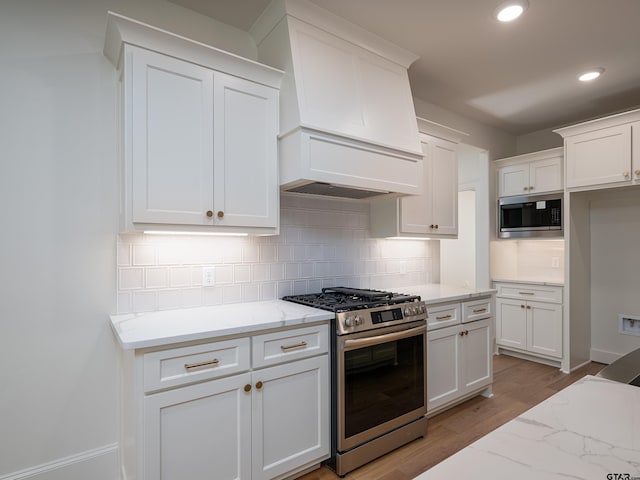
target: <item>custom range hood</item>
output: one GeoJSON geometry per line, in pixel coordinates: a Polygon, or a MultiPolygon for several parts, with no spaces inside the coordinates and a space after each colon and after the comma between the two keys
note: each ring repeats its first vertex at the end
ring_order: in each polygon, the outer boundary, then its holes
{"type": "Polygon", "coordinates": [[[419,194],[422,189],[422,154],[407,69],[418,57],[306,0],[273,0],[250,30],[257,44],[259,61],[285,71],[280,93],[280,126],[279,145],[281,190],[287,191],[352,198],[365,198],[384,195],[419,194]]]}

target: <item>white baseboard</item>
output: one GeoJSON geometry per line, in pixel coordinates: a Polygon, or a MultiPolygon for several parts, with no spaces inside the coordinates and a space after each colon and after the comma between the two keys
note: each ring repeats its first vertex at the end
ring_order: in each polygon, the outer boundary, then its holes
{"type": "Polygon", "coordinates": [[[120,479],[119,464],[118,443],[113,444],[90,450],[18,471],[0,476],[0,480],[116,480],[120,479]]]}
{"type": "Polygon", "coordinates": [[[590,351],[590,357],[591,361],[597,362],[599,363],[610,364],[614,361],[620,358],[623,355],[616,353],[592,348],[590,351]]]}

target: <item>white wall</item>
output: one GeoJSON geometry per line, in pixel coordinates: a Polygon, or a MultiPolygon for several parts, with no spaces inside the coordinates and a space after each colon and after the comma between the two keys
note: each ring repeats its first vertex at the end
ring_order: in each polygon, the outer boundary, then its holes
{"type": "Polygon", "coordinates": [[[463,141],[466,144],[488,151],[490,160],[511,156],[516,154],[516,137],[510,134],[449,111],[438,106],[418,98],[414,96],[414,105],[417,116],[464,132],[468,134],[463,141]]]}
{"type": "Polygon", "coordinates": [[[539,151],[563,146],[563,138],[558,134],[549,129],[528,133],[530,134],[521,135],[516,138],[516,153],[517,155],[539,151]]]}
{"type": "Polygon", "coordinates": [[[618,314],[626,314],[640,316],[640,260],[638,239],[640,238],[640,191],[636,189],[619,191],[608,190],[592,194],[590,205],[591,245],[591,342],[592,358],[604,361],[610,361],[636,348],[640,348],[640,336],[621,335],[618,331],[618,314]]]}
{"type": "Polygon", "coordinates": [[[4,0],[0,3],[0,200],[1,204],[0,269],[0,478],[76,479],[111,480],[117,479],[118,403],[117,349],[108,324],[108,314],[116,309],[116,256],[118,196],[115,119],[116,73],[102,53],[107,10],[113,10],[211,42],[246,56],[256,55],[250,36],[164,1],[4,0]]]}

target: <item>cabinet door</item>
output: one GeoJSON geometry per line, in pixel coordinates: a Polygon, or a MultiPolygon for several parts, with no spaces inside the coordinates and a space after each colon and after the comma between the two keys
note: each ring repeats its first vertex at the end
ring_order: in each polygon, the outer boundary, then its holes
{"type": "Polygon", "coordinates": [[[528,313],[527,330],[527,350],[536,353],[559,358],[562,357],[562,305],[533,302],[528,302],[526,308],[528,313]]]}
{"type": "Polygon", "coordinates": [[[529,163],[521,163],[523,164],[509,165],[498,169],[499,197],[510,196],[525,195],[528,193],[529,183],[529,163]]]}
{"type": "Polygon", "coordinates": [[[253,372],[253,404],[252,408],[253,426],[252,439],[253,461],[253,480],[267,480],[313,462],[320,462],[328,457],[330,420],[329,411],[329,362],[327,354],[316,357],[298,361],[253,372]]]}
{"type": "Polygon", "coordinates": [[[146,223],[207,225],[212,223],[205,213],[212,208],[213,196],[213,72],[200,66],[134,47],[127,47],[128,60],[132,75],[126,77],[125,86],[130,104],[126,118],[130,119],[125,134],[128,138],[126,155],[131,155],[131,172],[132,221],[146,223]]]}
{"type": "Polygon", "coordinates": [[[441,235],[457,235],[458,231],[457,223],[458,201],[458,172],[456,144],[440,139],[434,139],[431,150],[431,166],[428,170],[430,177],[430,189],[432,196],[432,221],[435,226],[433,233],[441,235]]]}
{"type": "Polygon", "coordinates": [[[420,134],[421,144],[424,155],[423,166],[423,194],[400,198],[400,232],[407,234],[450,235],[457,235],[458,166],[457,161],[457,149],[455,143],[427,135],[420,134]]]}
{"type": "Polygon", "coordinates": [[[525,350],[527,346],[527,324],[525,302],[501,299],[499,297],[496,301],[496,343],[502,346],[515,348],[525,350]]]}
{"type": "Polygon", "coordinates": [[[631,125],[628,124],[606,128],[565,138],[567,184],[568,188],[607,184],[630,181],[631,169],[631,125]]]}
{"type": "Polygon", "coordinates": [[[462,330],[460,326],[453,326],[427,333],[427,408],[428,412],[457,398],[462,393],[462,380],[460,376],[460,334],[462,330]]]}
{"type": "Polygon", "coordinates": [[[492,359],[491,336],[491,324],[489,319],[468,323],[463,326],[464,335],[462,338],[462,347],[461,352],[462,358],[461,363],[463,383],[463,390],[470,391],[489,385],[492,381],[492,359]]]}
{"type": "Polygon", "coordinates": [[[633,177],[635,184],[640,183],[640,122],[635,122],[637,123],[632,124],[632,159],[633,177]]]}
{"type": "Polygon", "coordinates": [[[529,192],[534,193],[539,193],[562,190],[564,189],[563,176],[563,169],[562,158],[558,157],[549,159],[534,161],[530,163],[529,174],[529,192]]]}
{"type": "Polygon", "coordinates": [[[215,224],[230,226],[276,227],[278,223],[279,202],[278,197],[279,188],[277,173],[278,95],[275,89],[215,71],[214,108],[214,192],[215,224]]]}
{"type": "Polygon", "coordinates": [[[430,226],[433,222],[432,215],[431,187],[428,181],[432,176],[429,172],[431,168],[431,137],[424,135],[420,135],[421,141],[421,147],[424,155],[423,166],[422,193],[418,195],[407,196],[399,199],[399,214],[400,216],[399,229],[401,233],[410,234],[429,234],[432,230],[430,226]]]}
{"type": "Polygon", "coordinates": [[[251,474],[251,392],[246,392],[244,386],[250,384],[251,378],[249,373],[211,381],[146,396],[144,400],[144,480],[210,480],[214,478],[221,480],[249,479],[251,474]]]}

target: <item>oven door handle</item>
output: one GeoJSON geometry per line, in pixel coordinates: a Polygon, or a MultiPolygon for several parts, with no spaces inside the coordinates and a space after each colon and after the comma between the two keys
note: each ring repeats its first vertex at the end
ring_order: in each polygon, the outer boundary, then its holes
{"type": "Polygon", "coordinates": [[[418,327],[412,328],[406,330],[365,338],[349,340],[345,340],[343,350],[348,350],[365,347],[397,340],[414,336],[417,334],[426,332],[426,326],[422,326],[418,327]]]}

